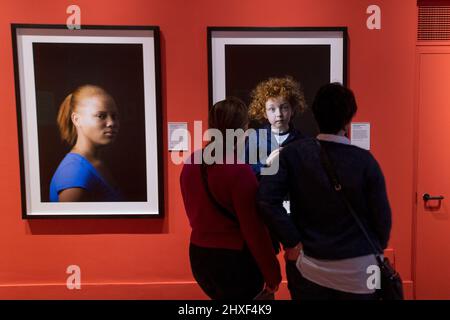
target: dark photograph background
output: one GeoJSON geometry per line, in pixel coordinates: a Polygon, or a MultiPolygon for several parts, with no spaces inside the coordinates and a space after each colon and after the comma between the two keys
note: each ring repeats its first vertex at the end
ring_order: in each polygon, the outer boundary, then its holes
{"type": "MultiPolygon", "coordinates": [[[[330,71],[331,49],[330,45],[225,45],[226,92],[226,96],[235,96],[241,98],[248,106],[251,101],[251,92],[258,83],[271,77],[279,77],[290,76],[300,83],[304,91],[307,109],[304,113],[295,117],[293,121],[295,127],[307,136],[314,136],[318,134],[319,130],[310,108],[316,93],[321,86],[330,82],[330,71]]],[[[261,123],[251,122],[250,127],[256,128],[261,127],[261,123]]]]}
{"type": "Polygon", "coordinates": [[[65,97],[76,89],[79,85],[90,84],[97,85],[105,89],[114,99],[119,110],[120,118],[120,130],[115,142],[104,149],[104,157],[105,163],[120,187],[126,201],[147,201],[146,170],[145,117],[143,59],[142,44],[84,44],[62,43],[34,43],[33,48],[36,90],[41,198],[41,202],[48,202],[50,181],[58,165],[71,148],[61,140],[56,121],[58,110],[65,97]]]}

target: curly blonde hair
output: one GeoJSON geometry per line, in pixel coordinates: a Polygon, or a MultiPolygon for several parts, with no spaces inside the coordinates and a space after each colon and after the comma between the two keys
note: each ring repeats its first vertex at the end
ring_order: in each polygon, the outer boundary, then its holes
{"type": "Polygon", "coordinates": [[[282,97],[288,101],[292,108],[292,115],[291,119],[293,119],[297,113],[302,113],[306,108],[306,104],[303,91],[299,83],[289,76],[282,78],[270,78],[264,81],[260,82],[252,92],[251,95],[252,101],[249,107],[249,119],[261,122],[266,119],[266,101],[271,98],[282,97]]]}

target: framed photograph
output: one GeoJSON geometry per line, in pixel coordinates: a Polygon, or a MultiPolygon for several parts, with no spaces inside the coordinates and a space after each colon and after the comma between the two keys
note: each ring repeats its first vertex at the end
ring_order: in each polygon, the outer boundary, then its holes
{"type": "MultiPolygon", "coordinates": [[[[209,79],[209,100],[210,106],[228,96],[235,96],[242,99],[248,106],[251,100],[251,93],[258,83],[272,77],[279,77],[290,76],[300,83],[304,91],[307,106],[311,106],[316,93],[322,85],[332,82],[339,82],[346,86],[347,50],[347,27],[324,27],[308,28],[304,27],[288,28],[229,27],[208,27],[207,37],[208,45],[209,79]]],[[[305,112],[294,119],[294,126],[305,135],[315,136],[318,132],[318,128],[311,111],[309,107],[305,112]]],[[[250,127],[258,127],[253,122],[250,127]]]]}
{"type": "Polygon", "coordinates": [[[79,30],[70,30],[64,25],[35,25],[11,24],[14,55],[15,82],[21,177],[22,215],[23,219],[38,218],[113,218],[160,217],[164,214],[162,131],[159,30],[158,26],[84,26],[79,30]]]}

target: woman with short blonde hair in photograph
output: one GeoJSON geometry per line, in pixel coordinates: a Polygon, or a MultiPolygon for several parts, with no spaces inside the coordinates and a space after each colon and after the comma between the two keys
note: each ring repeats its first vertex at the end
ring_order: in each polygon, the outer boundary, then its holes
{"type": "Polygon", "coordinates": [[[66,142],[71,148],[70,152],[66,154],[53,175],[50,186],[50,202],[57,202],[98,201],[96,202],[121,201],[121,195],[102,157],[102,152],[104,148],[111,145],[117,136],[119,129],[118,109],[114,100],[108,92],[101,87],[87,84],[79,87],[67,96],[60,106],[57,121],[62,140],[66,142]]]}

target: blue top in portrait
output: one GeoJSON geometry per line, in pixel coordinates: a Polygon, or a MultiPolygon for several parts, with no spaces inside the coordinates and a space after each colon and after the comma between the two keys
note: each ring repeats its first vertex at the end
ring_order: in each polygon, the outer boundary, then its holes
{"type": "Polygon", "coordinates": [[[52,178],[50,185],[50,202],[58,202],[59,198],[58,194],[65,189],[74,188],[81,188],[88,191],[92,200],[92,201],[103,202],[121,201],[122,197],[119,191],[108,183],[88,160],[79,154],[69,152],[61,162],[52,178]]]}

